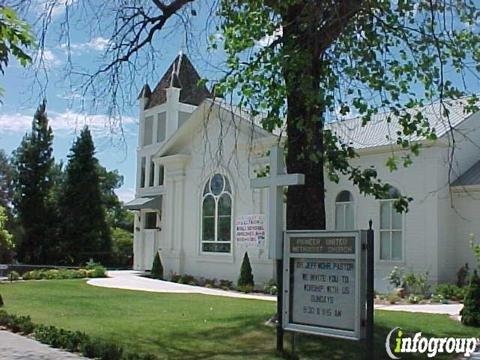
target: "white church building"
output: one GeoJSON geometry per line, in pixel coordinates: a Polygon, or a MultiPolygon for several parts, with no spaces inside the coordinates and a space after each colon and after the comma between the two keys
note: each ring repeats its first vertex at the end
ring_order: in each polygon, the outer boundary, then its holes
{"type": "MultiPolygon", "coordinates": [[[[155,254],[159,251],[167,279],[172,274],[189,274],[198,277],[237,280],[244,253],[248,252],[256,284],[261,284],[275,277],[274,261],[268,257],[268,233],[261,230],[268,228],[268,190],[250,189],[250,180],[268,165],[267,152],[279,139],[259,127],[248,115],[222,100],[214,100],[207,88],[198,84],[200,77],[187,56],[179,54],[153,91],[146,84],[139,96],[139,129],[137,155],[136,198],[126,205],[135,212],[134,251],[134,270],[150,270],[155,254]],[[242,226],[251,223],[256,225],[255,242],[242,231],[242,226]]],[[[422,113],[436,130],[438,138],[434,143],[418,137],[412,139],[423,144],[422,150],[411,166],[390,172],[384,163],[393,154],[402,155],[396,143],[398,124],[385,122],[385,115],[377,115],[363,128],[360,119],[345,120],[329,125],[339,138],[355,147],[360,156],[353,162],[363,167],[375,167],[381,180],[393,185],[392,197],[396,191],[413,198],[407,214],[399,214],[392,208],[393,200],[376,200],[372,197],[361,195],[348,179],[326,184],[326,213],[328,230],[366,229],[371,218],[375,232],[375,289],[385,292],[388,283],[385,278],[394,266],[404,267],[407,271],[428,272],[432,282],[454,282],[459,268],[466,263],[474,264],[469,245],[472,234],[480,239],[480,113],[465,115],[462,101],[449,102],[450,120],[442,118],[439,103],[422,108],[422,113]],[[451,161],[453,137],[455,141],[455,150],[451,161]]]]}

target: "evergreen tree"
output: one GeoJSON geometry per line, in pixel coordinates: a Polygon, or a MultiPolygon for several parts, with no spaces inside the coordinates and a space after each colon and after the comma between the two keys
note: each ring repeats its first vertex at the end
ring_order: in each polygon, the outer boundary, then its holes
{"type": "Polygon", "coordinates": [[[22,228],[22,237],[18,243],[17,252],[18,259],[25,263],[37,264],[50,262],[50,249],[56,240],[51,228],[54,223],[52,216],[55,211],[55,205],[52,196],[52,188],[53,184],[50,176],[54,162],[52,154],[52,145],[53,137],[51,128],[48,124],[45,100],[39,107],[34,116],[31,133],[25,135],[19,148],[14,152],[13,161],[15,167],[13,205],[18,216],[19,224],[22,228]]]}
{"type": "Polygon", "coordinates": [[[2,206],[8,211],[11,205],[13,193],[12,184],[14,172],[14,169],[10,162],[10,160],[3,149],[0,149],[0,206],[2,206]]]}
{"type": "Polygon", "coordinates": [[[89,130],[86,126],[81,132],[79,136],[72,146],[65,172],[63,189],[60,199],[60,209],[63,220],[62,231],[64,254],[70,263],[79,264],[86,262],[91,258],[104,263],[108,260],[108,255],[111,250],[111,236],[109,227],[106,220],[106,213],[104,205],[98,168],[98,161],[95,156],[95,147],[89,130]]]}
{"type": "Polygon", "coordinates": [[[13,237],[9,232],[6,227],[7,217],[5,209],[1,204],[0,207],[0,263],[10,262],[12,259],[12,252],[15,246],[13,239],[13,237]]]}
{"type": "Polygon", "coordinates": [[[464,325],[480,327],[480,278],[476,270],[475,270],[471,278],[464,301],[464,306],[461,312],[461,320],[464,325]]]}
{"type": "Polygon", "coordinates": [[[254,279],[247,251],[245,254],[241,265],[240,276],[238,280],[238,286],[241,287],[249,286],[253,287],[254,285],[254,279]]]}
{"type": "Polygon", "coordinates": [[[153,264],[152,265],[151,274],[153,278],[163,280],[164,270],[161,261],[160,257],[159,252],[157,252],[154,258],[153,264]]]}

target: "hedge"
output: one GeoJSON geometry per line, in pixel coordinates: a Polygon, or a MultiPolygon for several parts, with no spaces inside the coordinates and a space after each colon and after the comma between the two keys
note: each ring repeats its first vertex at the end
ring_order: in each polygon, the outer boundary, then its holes
{"type": "Polygon", "coordinates": [[[21,316],[9,314],[5,310],[0,310],[0,325],[5,327],[13,332],[28,335],[32,334],[35,339],[53,347],[63,349],[72,352],[80,353],[85,357],[103,360],[154,360],[158,358],[155,355],[150,353],[144,354],[128,352],[121,346],[112,342],[108,342],[101,339],[91,337],[82,332],[76,331],[71,331],[51,326],[40,325],[34,324],[29,316],[21,316]]]}

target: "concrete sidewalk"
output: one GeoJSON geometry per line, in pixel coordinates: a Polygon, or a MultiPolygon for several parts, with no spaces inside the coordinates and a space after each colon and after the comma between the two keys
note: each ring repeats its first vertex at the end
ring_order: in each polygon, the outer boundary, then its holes
{"type": "Polygon", "coordinates": [[[0,330],[0,360],[77,360],[88,359],[78,355],[52,348],[35,340],[6,331],[0,330]]]}
{"type": "MultiPolygon", "coordinates": [[[[87,283],[91,285],[103,287],[165,293],[192,293],[228,297],[272,301],[276,301],[276,296],[253,294],[248,294],[232,291],[227,291],[183,284],[179,284],[167,281],[152,279],[141,276],[143,272],[133,271],[108,271],[108,278],[91,279],[87,283]]],[[[451,316],[458,316],[463,304],[432,304],[420,305],[416,304],[414,305],[375,305],[375,309],[391,311],[400,311],[441,314],[445,314],[451,316]]]]}
{"type": "Polygon", "coordinates": [[[104,278],[90,279],[87,283],[90,285],[102,287],[143,291],[165,293],[174,293],[199,294],[219,296],[235,298],[250,299],[272,301],[276,301],[276,296],[255,294],[248,294],[232,291],[226,291],[218,289],[213,289],[199,286],[195,286],[147,278],[142,276],[142,272],[134,271],[108,271],[108,278],[104,278]]]}
{"type": "Polygon", "coordinates": [[[419,313],[442,314],[453,316],[459,316],[460,311],[463,307],[463,304],[425,304],[385,305],[376,304],[375,309],[391,311],[399,311],[419,313]]]}

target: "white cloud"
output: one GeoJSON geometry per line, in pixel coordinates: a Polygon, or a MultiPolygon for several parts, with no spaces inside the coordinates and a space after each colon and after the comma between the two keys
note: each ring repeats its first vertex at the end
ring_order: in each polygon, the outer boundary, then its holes
{"type": "MultiPolygon", "coordinates": [[[[89,41],[84,43],[74,43],[70,44],[70,51],[73,53],[77,53],[93,51],[104,51],[110,43],[110,41],[103,37],[99,36],[93,38],[89,41]]],[[[60,48],[66,51],[68,48],[68,44],[60,44],[60,48]]]]}
{"type": "Polygon", "coordinates": [[[43,56],[43,61],[46,68],[49,69],[55,67],[56,67],[62,64],[62,61],[50,50],[49,49],[45,49],[44,51],[43,49],[43,54],[39,54],[39,56],[43,56]]]}
{"type": "Polygon", "coordinates": [[[123,188],[117,189],[115,191],[116,195],[118,196],[121,201],[126,202],[133,200],[135,196],[135,189],[122,187],[123,188]]]}
{"type": "Polygon", "coordinates": [[[268,46],[283,35],[283,29],[284,28],[280,27],[273,32],[273,33],[262,38],[258,41],[256,43],[257,46],[264,47],[268,46]]]}
{"type": "MultiPolygon", "coordinates": [[[[62,132],[70,132],[81,129],[83,126],[88,125],[92,132],[110,134],[114,125],[113,121],[107,114],[102,114],[88,115],[68,110],[64,112],[47,111],[47,115],[49,119],[49,123],[56,135],[62,132]]],[[[23,133],[29,130],[31,127],[33,116],[19,113],[11,113],[9,114],[0,114],[0,133],[7,134],[23,133]]],[[[122,117],[122,125],[136,124],[136,118],[131,117],[122,117]]]]}
{"type": "Polygon", "coordinates": [[[44,12],[51,15],[54,18],[64,14],[66,7],[74,4],[79,0],[37,0],[37,4],[36,9],[41,12],[44,12]]]}

